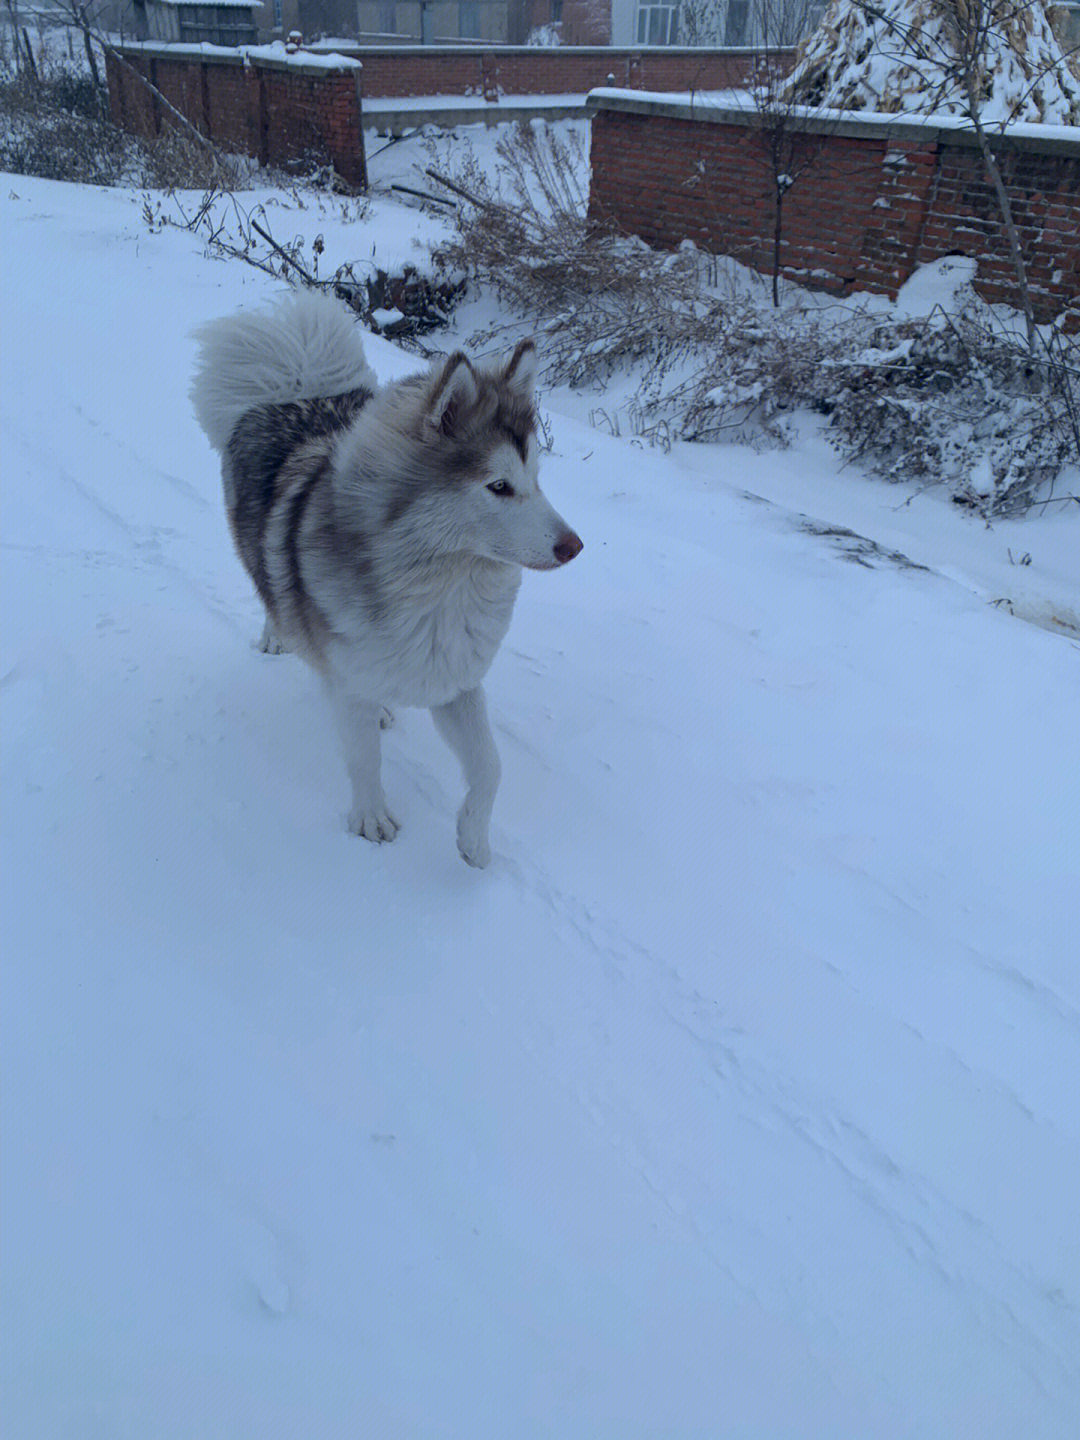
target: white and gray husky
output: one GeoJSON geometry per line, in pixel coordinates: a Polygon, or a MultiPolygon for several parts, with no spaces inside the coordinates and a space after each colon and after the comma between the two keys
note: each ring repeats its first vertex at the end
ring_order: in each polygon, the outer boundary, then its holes
{"type": "Polygon", "coordinates": [[[381,786],[380,728],[389,705],[425,706],[463,767],[467,792],[457,820],[458,849],[467,863],[483,867],[490,860],[488,825],[501,770],[480,685],[508,628],[523,567],[552,570],[578,555],[583,545],[538,489],[533,392],[537,357],[532,342],[519,343],[508,363],[497,368],[476,367],[460,352],[407,379],[380,388],[364,357],[359,328],[346,307],[325,295],[297,291],[268,310],[214,321],[195,333],[202,347],[191,395],[198,419],[222,458],[225,499],[235,546],[267,610],[263,649],[295,651],[324,677],[340,731],[352,788],[349,829],[375,842],[390,841],[398,831],[381,786]]]}

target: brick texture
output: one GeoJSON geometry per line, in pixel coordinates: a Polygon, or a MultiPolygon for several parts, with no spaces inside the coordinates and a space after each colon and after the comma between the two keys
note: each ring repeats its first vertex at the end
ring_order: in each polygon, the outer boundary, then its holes
{"type": "MultiPolygon", "coordinates": [[[[364,69],[308,69],[236,55],[165,54],[137,46],[120,50],[124,60],[156,85],[168,102],[222,148],[276,164],[302,159],[332,162],[340,175],[352,184],[366,184],[361,118],[361,97],[394,99],[430,95],[455,95],[497,98],[499,94],[580,94],[608,83],[650,90],[724,89],[744,81],[751,59],[745,52],[676,49],[660,51],[518,47],[345,47],[342,54],[361,61],[364,69]]],[[[112,119],[136,133],[153,136],[168,122],[167,112],[127,69],[110,55],[107,64],[112,119]]]]}
{"type": "Polygon", "coordinates": [[[495,65],[499,90],[506,95],[579,94],[609,84],[657,91],[680,90],[719,90],[744,83],[753,59],[748,53],[717,50],[665,50],[511,47],[486,51],[479,47],[425,49],[415,46],[393,49],[385,47],[346,47],[340,52],[363,62],[363,94],[369,98],[404,98],[431,95],[482,94],[484,62],[495,65]]]}
{"type": "MultiPolygon", "coordinates": [[[[183,55],[168,58],[131,48],[122,57],[159,89],[164,98],[210,139],[227,151],[247,154],[266,164],[285,164],[298,160],[332,164],[345,181],[361,187],[367,184],[361,122],[361,103],[357,69],[312,69],[247,62],[183,55]]],[[[166,110],[124,65],[106,55],[112,120],[135,133],[152,137],[171,121],[166,110]]]]}
{"type": "MultiPolygon", "coordinates": [[[[120,50],[124,60],[151,81],[175,108],[222,148],[250,155],[267,164],[303,159],[332,162],[340,175],[354,185],[366,183],[361,120],[361,97],[394,99],[431,95],[469,95],[497,99],[498,94],[580,94],[608,83],[654,90],[724,89],[744,81],[751,58],[744,52],[697,50],[644,51],[615,49],[439,47],[343,47],[342,54],[362,62],[363,70],[295,67],[233,55],[164,54],[136,46],[120,50]]],[[[111,111],[115,122],[142,135],[155,135],[168,120],[167,113],[125,66],[110,56],[107,63],[111,111]]]]}
{"type": "MultiPolygon", "coordinates": [[[[961,141],[882,138],[844,133],[839,127],[833,133],[796,136],[784,166],[796,179],[783,200],[781,267],[791,278],[842,295],[859,288],[895,296],[916,265],[954,254],[971,255],[978,263],[975,287],[987,301],[1018,304],[1017,285],[997,201],[977,150],[961,141]]],[[[687,237],[701,248],[731,256],[770,274],[773,268],[774,173],[760,129],[743,124],[706,123],[659,113],[633,113],[600,107],[592,115],[590,213],[660,248],[674,248],[687,237]]],[[[1030,141],[1021,148],[1001,143],[999,157],[1018,227],[1037,319],[1043,324],[1060,317],[1068,330],[1080,329],[1080,153],[1039,153],[1030,141]]]]}

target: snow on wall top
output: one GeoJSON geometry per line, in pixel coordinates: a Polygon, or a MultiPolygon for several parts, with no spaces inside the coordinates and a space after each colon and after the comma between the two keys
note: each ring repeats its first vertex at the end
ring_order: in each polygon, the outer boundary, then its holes
{"type": "Polygon", "coordinates": [[[356,59],[333,52],[328,53],[324,52],[314,53],[307,50],[289,51],[281,40],[261,45],[241,47],[249,58],[317,68],[338,69],[362,69],[362,63],[356,59]]]}
{"type": "Polygon", "coordinates": [[[158,41],[133,41],[117,47],[119,53],[140,52],[166,57],[194,57],[224,62],[243,63],[255,62],[285,66],[306,70],[361,71],[363,67],[358,59],[334,53],[313,53],[306,50],[289,51],[281,41],[258,45],[245,45],[237,47],[220,46],[209,42],[169,43],[158,41]]]}

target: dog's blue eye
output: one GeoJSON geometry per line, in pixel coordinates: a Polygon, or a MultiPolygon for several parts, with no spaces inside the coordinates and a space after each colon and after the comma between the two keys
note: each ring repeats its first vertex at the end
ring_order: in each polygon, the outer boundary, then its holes
{"type": "Polygon", "coordinates": [[[492,493],[501,496],[512,496],[514,493],[512,486],[505,480],[500,480],[490,483],[487,487],[492,493]]]}

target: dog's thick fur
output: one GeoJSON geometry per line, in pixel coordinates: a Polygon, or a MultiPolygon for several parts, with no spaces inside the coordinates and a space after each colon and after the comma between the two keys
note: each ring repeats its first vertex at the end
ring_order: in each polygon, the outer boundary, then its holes
{"type": "Polygon", "coordinates": [[[264,650],[293,649],[324,677],[341,733],[353,792],[349,828],[373,841],[393,840],[398,828],[383,794],[380,775],[380,717],[387,705],[426,706],[463,767],[468,791],[458,817],[458,848],[467,862],[483,867],[490,858],[488,827],[500,770],[480,685],[509,626],[522,566],[551,570],[575,556],[582,542],[549,505],[538,486],[533,391],[537,355],[531,342],[521,343],[506,366],[475,368],[460,351],[426,371],[381,389],[365,359],[358,326],[344,306],[324,295],[296,291],[270,310],[218,320],[195,332],[202,346],[191,397],[199,420],[222,459],[226,505],[235,545],[267,611],[264,650]]]}

